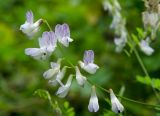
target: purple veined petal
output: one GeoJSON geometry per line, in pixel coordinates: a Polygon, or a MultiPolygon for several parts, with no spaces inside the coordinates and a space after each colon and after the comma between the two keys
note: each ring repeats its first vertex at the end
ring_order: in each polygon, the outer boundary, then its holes
{"type": "Polygon", "coordinates": [[[52,30],[50,33],[50,45],[55,46],[56,46],[57,40],[57,39],[54,32],[52,30]]]}
{"type": "Polygon", "coordinates": [[[63,27],[63,33],[65,37],[70,37],[70,30],[68,24],[64,24],[62,25],[63,27]]]}
{"type": "Polygon", "coordinates": [[[94,61],[94,54],[93,50],[88,50],[86,51],[85,51],[83,60],[86,65],[90,63],[93,63],[94,61]]]}
{"type": "Polygon", "coordinates": [[[62,26],[63,25],[57,24],[55,28],[55,34],[57,38],[57,39],[61,39],[63,37],[62,26]]]}
{"type": "Polygon", "coordinates": [[[32,24],[34,19],[32,11],[30,10],[31,11],[27,11],[26,16],[26,20],[27,22],[32,24]]]}

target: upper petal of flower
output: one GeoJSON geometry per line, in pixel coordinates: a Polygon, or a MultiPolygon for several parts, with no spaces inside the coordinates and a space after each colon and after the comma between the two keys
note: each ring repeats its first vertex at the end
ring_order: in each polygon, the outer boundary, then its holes
{"type": "Polygon", "coordinates": [[[90,64],[88,63],[93,63],[94,61],[94,54],[93,50],[86,50],[84,53],[83,62],[84,60],[85,65],[90,64]]]}
{"type": "Polygon", "coordinates": [[[34,18],[32,11],[30,10],[31,11],[27,11],[26,14],[26,20],[28,23],[33,24],[34,18]]]}
{"type": "Polygon", "coordinates": [[[92,86],[91,95],[89,102],[88,109],[90,112],[97,112],[99,110],[99,106],[98,99],[96,93],[95,86],[92,86]]]}

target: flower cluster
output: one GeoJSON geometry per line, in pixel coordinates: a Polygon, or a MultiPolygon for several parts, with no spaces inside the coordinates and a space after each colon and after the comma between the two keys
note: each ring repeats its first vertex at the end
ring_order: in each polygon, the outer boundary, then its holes
{"type": "MultiPolygon", "coordinates": [[[[32,57],[37,60],[45,60],[49,58],[55,50],[57,46],[58,42],[64,46],[69,48],[69,43],[73,41],[73,40],[70,36],[70,30],[68,25],[66,24],[57,24],[55,27],[55,31],[50,30],[50,31],[43,32],[42,36],[38,40],[39,44],[39,48],[29,48],[25,49],[25,54],[32,57]]],[[[62,98],[66,97],[70,89],[74,75],[72,74],[69,75],[66,83],[64,85],[63,80],[65,76],[67,69],[68,68],[72,68],[68,66],[62,66],[62,58],[60,58],[55,62],[50,62],[50,68],[43,73],[44,80],[45,78],[51,86],[59,86],[58,91],[57,89],[56,95],[61,98],[62,98]]],[[[77,84],[81,86],[83,88],[87,80],[87,77],[83,75],[80,71],[81,68],[83,70],[90,74],[95,74],[99,68],[99,66],[98,65],[94,63],[94,51],[92,50],[85,50],[83,60],[78,61],[76,66],[72,66],[72,67],[75,71],[75,78],[77,82],[77,84]]],[[[33,23],[33,15],[32,11],[28,11],[26,14],[26,22],[22,25],[20,26],[20,30],[25,34],[31,38],[32,37],[37,33],[39,29],[42,22],[44,22],[43,19],[39,19],[37,22],[33,23]]],[[[96,112],[100,109],[99,108],[98,98],[96,94],[96,87],[92,84],[91,91],[91,96],[89,101],[88,110],[91,112],[96,112]]],[[[114,112],[118,113],[122,112],[124,108],[123,107],[114,94],[112,90],[110,90],[112,109],[114,112]]]]}
{"type": "Polygon", "coordinates": [[[112,24],[111,22],[110,28],[114,29],[115,30],[115,34],[119,36],[114,38],[114,42],[116,46],[116,52],[121,52],[125,46],[127,42],[127,31],[125,25],[126,23],[124,18],[123,17],[121,13],[121,7],[118,1],[116,0],[104,0],[103,4],[104,8],[104,10],[108,10],[109,12],[113,17],[112,24]]]}
{"type": "Polygon", "coordinates": [[[155,39],[156,33],[160,25],[160,7],[159,0],[147,0],[149,1],[144,1],[145,3],[145,7],[146,5],[147,10],[142,13],[142,18],[144,25],[145,31],[147,32],[148,30],[151,34],[149,37],[149,35],[144,39],[146,40],[141,40],[140,45],[139,45],[142,52],[143,52],[147,55],[152,55],[152,54],[154,51],[155,50],[148,45],[155,39]]]}

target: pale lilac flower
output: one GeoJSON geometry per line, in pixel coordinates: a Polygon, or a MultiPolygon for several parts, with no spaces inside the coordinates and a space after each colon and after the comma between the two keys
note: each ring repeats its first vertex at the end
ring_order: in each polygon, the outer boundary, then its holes
{"type": "Polygon", "coordinates": [[[94,54],[93,50],[86,50],[84,54],[83,62],[81,61],[79,61],[79,63],[80,67],[86,71],[87,72],[91,74],[97,73],[96,72],[99,67],[98,65],[94,64],[94,54]]]}
{"type": "Polygon", "coordinates": [[[117,98],[114,93],[112,89],[109,89],[110,93],[111,104],[112,108],[111,108],[113,112],[118,113],[120,113],[124,111],[124,107],[123,106],[117,98]]]}
{"type": "Polygon", "coordinates": [[[78,84],[83,87],[86,81],[86,77],[81,74],[79,69],[76,65],[75,69],[76,71],[76,79],[78,84]]]}
{"type": "Polygon", "coordinates": [[[149,56],[153,54],[154,50],[154,49],[149,46],[149,41],[148,40],[149,38],[145,40],[141,40],[140,45],[139,43],[140,49],[143,53],[144,53],[149,56]]]}
{"type": "Polygon", "coordinates": [[[34,22],[34,17],[32,11],[27,11],[26,16],[26,20],[24,24],[20,26],[20,30],[25,34],[30,37],[32,37],[34,34],[38,32],[39,28],[40,24],[41,25],[43,21],[44,20],[40,19],[34,23],[33,20],[34,22]]]}
{"type": "Polygon", "coordinates": [[[43,32],[43,34],[41,38],[39,38],[39,44],[40,48],[29,48],[25,49],[25,54],[30,56],[36,59],[41,60],[46,60],[52,53],[55,49],[56,47],[57,40],[55,36],[54,32],[50,31],[51,32],[43,32]]]}
{"type": "Polygon", "coordinates": [[[159,18],[159,14],[158,13],[145,11],[145,12],[142,13],[142,17],[143,21],[145,27],[149,26],[153,28],[156,28],[157,24],[158,26],[159,18]]]}
{"type": "Polygon", "coordinates": [[[96,93],[95,86],[92,86],[91,92],[91,96],[89,101],[88,110],[91,112],[97,112],[99,110],[99,106],[98,99],[96,93]]]}
{"type": "Polygon", "coordinates": [[[63,25],[57,24],[55,28],[55,34],[59,42],[65,46],[66,47],[68,47],[70,42],[74,41],[72,40],[74,39],[70,38],[70,30],[68,25],[66,24],[61,24],[63,25]]]}
{"type": "Polygon", "coordinates": [[[61,82],[61,85],[56,93],[57,96],[58,94],[58,97],[63,98],[68,94],[72,81],[73,75],[70,75],[68,79],[66,84],[64,86],[61,82]]]}
{"type": "Polygon", "coordinates": [[[55,74],[55,78],[50,80],[49,81],[48,83],[53,86],[56,86],[63,78],[66,72],[66,68],[68,67],[64,66],[61,71],[60,70],[56,76],[55,74]]]}
{"type": "Polygon", "coordinates": [[[60,64],[61,66],[60,62],[61,64],[61,59],[60,59],[56,62],[51,62],[50,64],[51,66],[52,67],[43,73],[43,77],[46,79],[50,79],[55,76],[60,72],[60,64]]]}

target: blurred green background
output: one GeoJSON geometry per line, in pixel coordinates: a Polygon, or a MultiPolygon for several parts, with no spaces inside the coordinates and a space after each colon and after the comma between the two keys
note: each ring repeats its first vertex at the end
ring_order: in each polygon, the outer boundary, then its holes
{"type": "MultiPolygon", "coordinates": [[[[100,110],[96,113],[90,113],[87,108],[90,96],[90,85],[86,84],[84,88],[79,87],[76,82],[76,80],[74,80],[69,93],[65,99],[58,98],[55,94],[57,87],[53,87],[49,85],[42,75],[49,67],[49,61],[55,61],[59,57],[63,57],[63,54],[57,49],[52,57],[47,61],[38,61],[24,54],[24,49],[31,47],[39,47],[38,42],[38,37],[40,37],[43,31],[49,31],[48,27],[44,24],[42,24],[40,31],[34,38],[32,41],[19,30],[20,25],[25,22],[25,14],[28,9],[33,11],[35,20],[41,18],[46,19],[53,29],[57,23],[66,23],[70,26],[71,36],[74,40],[67,49],[63,48],[65,53],[67,54],[67,58],[75,65],[77,65],[77,61],[82,59],[84,50],[93,49],[95,52],[95,62],[101,67],[95,75],[85,75],[91,80],[107,89],[112,88],[115,93],[119,93],[121,87],[125,88],[124,96],[133,99],[152,104],[158,104],[154,93],[151,87],[140,83],[135,80],[137,75],[145,76],[134,54],[129,57],[123,52],[118,55],[115,51],[115,46],[113,41],[114,37],[114,31],[109,28],[112,18],[107,11],[104,11],[101,0],[0,0],[0,75],[0,116],[54,116],[53,111],[47,100],[45,100],[32,94],[38,89],[45,89],[49,91],[54,100],[57,100],[61,109],[64,109],[64,103],[69,102],[71,108],[73,107],[76,116],[95,116],[99,115],[104,116],[114,116],[115,114],[111,112],[108,100],[109,96],[107,93],[103,93],[97,89],[97,94],[99,98],[100,110]]],[[[140,0],[118,0],[122,6],[122,13],[126,18],[128,31],[134,33],[136,32],[135,28],[143,26],[141,18],[141,13],[145,10],[143,2],[140,0]]],[[[160,61],[159,63],[160,56],[159,52],[160,48],[159,45],[160,41],[157,39],[153,44],[156,52],[150,57],[145,56],[141,51],[140,54],[146,66],[151,77],[159,78],[160,72],[160,61]]],[[[145,106],[126,101],[121,101],[124,105],[125,109],[124,115],[129,116],[153,116],[155,115],[160,116],[160,111],[153,108],[152,109],[145,106]]],[[[68,70],[68,74],[75,72],[72,70],[68,70]]],[[[64,84],[67,77],[67,75],[64,80],[64,84]]],[[[64,65],[67,63],[63,61],[64,65]]]]}

